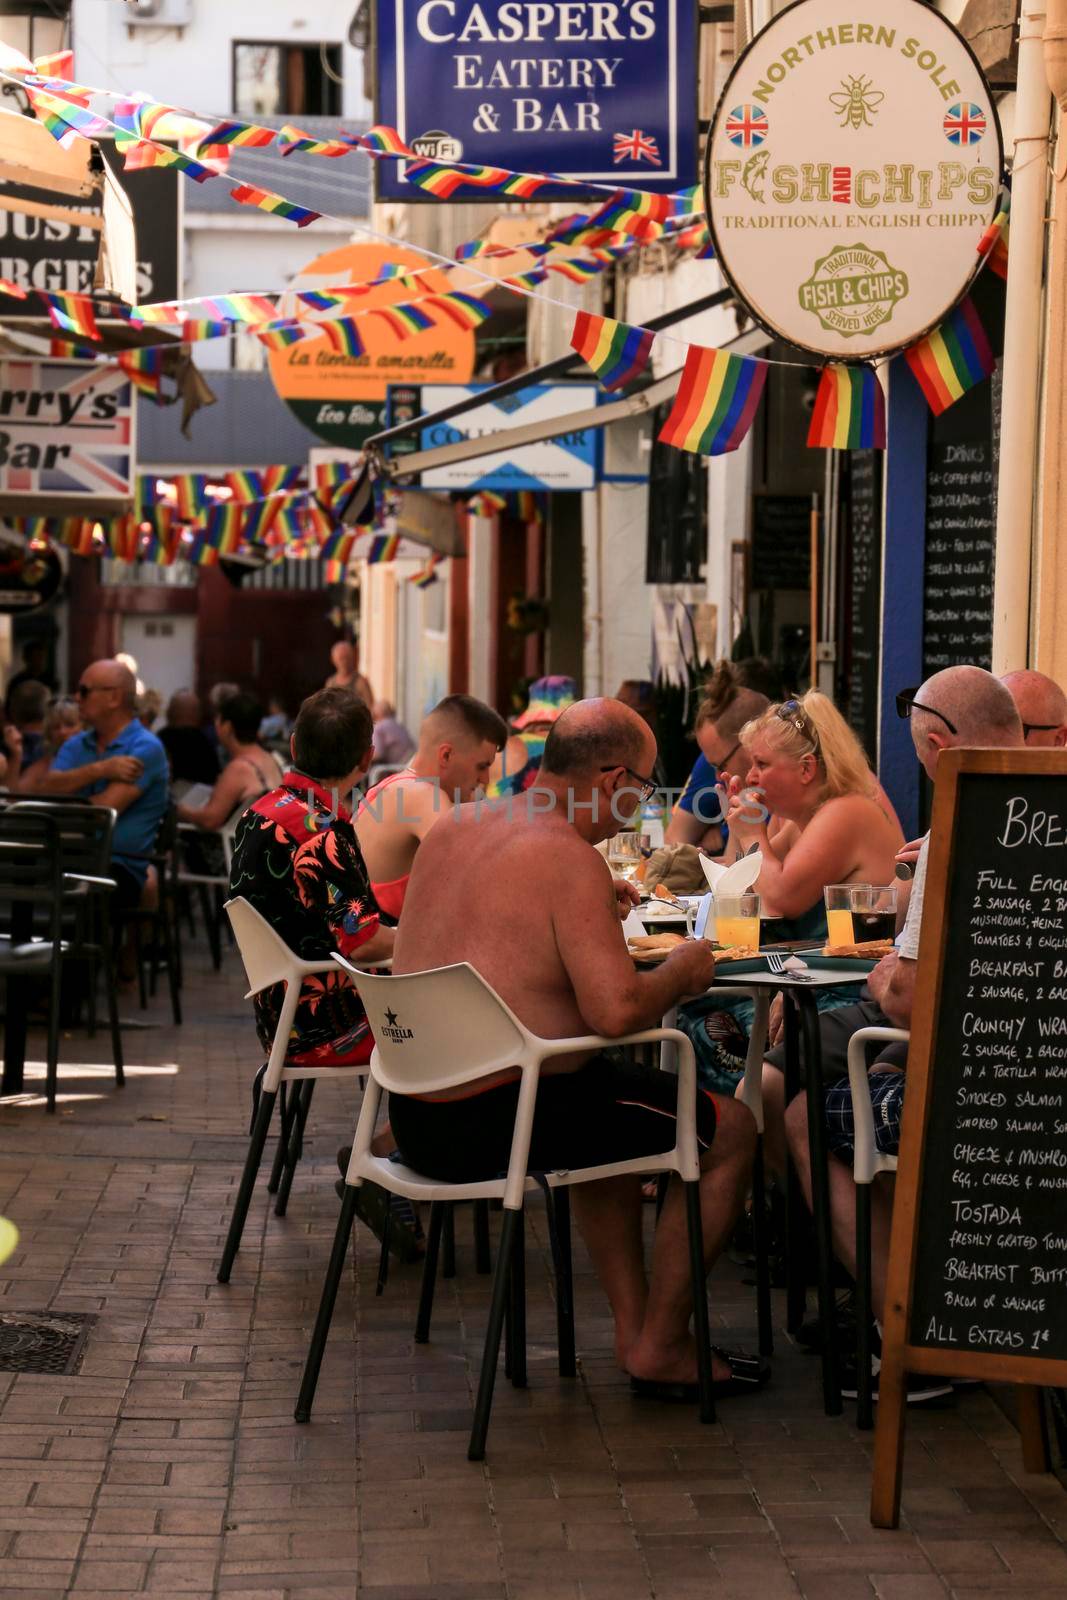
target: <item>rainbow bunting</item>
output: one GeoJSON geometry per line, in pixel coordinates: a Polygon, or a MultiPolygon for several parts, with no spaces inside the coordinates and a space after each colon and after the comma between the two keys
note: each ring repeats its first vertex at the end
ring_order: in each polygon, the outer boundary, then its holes
{"type": "Polygon", "coordinates": [[[71,340],[52,337],[50,341],[49,353],[51,357],[58,359],[72,359],[96,361],[100,353],[98,349],[91,346],[87,346],[71,340]]]}
{"type": "Polygon", "coordinates": [[[200,139],[197,147],[200,154],[214,149],[236,147],[261,148],[274,144],[279,136],[276,130],[237,120],[230,119],[220,122],[200,139]]]}
{"type": "Polygon", "coordinates": [[[584,284],[603,271],[603,265],[595,261],[585,262],[572,258],[562,260],[548,262],[548,271],[555,273],[573,283],[584,284]]]}
{"type": "Polygon", "coordinates": [[[423,331],[433,326],[433,319],[420,310],[413,303],[395,306],[375,308],[367,313],[384,321],[398,340],[404,340],[416,333],[423,331]]]}
{"type": "Polygon", "coordinates": [[[972,301],[966,297],[937,330],[903,353],[932,411],[938,416],[966,392],[992,373],[997,362],[972,301]]]}
{"type": "Polygon", "coordinates": [[[545,282],[547,278],[547,267],[541,266],[524,272],[512,275],[502,280],[503,285],[523,289],[531,289],[545,282]]]}
{"type": "Polygon", "coordinates": [[[313,470],[313,486],[314,494],[325,507],[329,508],[337,491],[355,476],[357,469],[356,464],[338,461],[316,463],[313,470]]]}
{"type": "Polygon", "coordinates": [[[210,319],[194,319],[181,322],[179,338],[182,343],[194,343],[232,335],[234,330],[232,322],[210,319]]]}
{"type": "Polygon", "coordinates": [[[597,375],[605,389],[612,390],[621,387],[639,377],[648,366],[654,341],[653,332],[583,311],[577,314],[570,341],[573,348],[597,375]]]}
{"type": "Polygon", "coordinates": [[[468,186],[521,199],[528,199],[552,181],[547,176],[519,173],[500,168],[487,166],[448,166],[418,158],[408,164],[406,175],[409,181],[438,199],[450,200],[457,190],[468,186]]]}
{"type": "Polygon", "coordinates": [[[192,473],[178,475],[172,480],[176,498],[176,509],[179,520],[186,522],[195,521],[200,515],[205,506],[206,475],[192,473]]]}
{"type": "Polygon", "coordinates": [[[675,402],[659,437],[661,442],[696,453],[715,455],[735,450],[743,440],[752,422],[766,381],[767,362],[697,345],[690,345],[675,402]]]}
{"type": "Polygon", "coordinates": [[[325,561],[323,565],[323,581],[328,586],[344,583],[346,572],[347,562],[333,559],[325,561]]]}
{"type": "Polygon", "coordinates": [[[24,300],[28,298],[28,291],[9,279],[4,278],[0,278],[0,293],[13,298],[24,300]]]}
{"type": "Polygon", "coordinates": [[[177,556],[180,537],[178,532],[169,528],[154,527],[149,529],[143,553],[143,559],[152,564],[165,567],[173,564],[177,556]]]}
{"type": "Polygon", "coordinates": [[[277,318],[277,306],[275,301],[263,295],[247,294],[235,294],[222,296],[202,297],[195,303],[203,308],[207,315],[231,322],[256,323],[277,318]]]}
{"type": "Polygon", "coordinates": [[[527,524],[543,524],[543,516],[534,491],[530,490],[519,490],[517,494],[517,511],[519,519],[527,524]]]}
{"type": "Polygon", "coordinates": [[[294,491],[300,480],[302,473],[302,467],[278,464],[259,469],[264,495],[294,491]]]}
{"type": "Polygon", "coordinates": [[[36,72],[46,78],[65,82],[69,81],[74,69],[74,53],[72,49],[66,49],[59,52],[34,58],[33,64],[36,72]]]}
{"type": "Polygon", "coordinates": [[[640,239],[653,240],[662,234],[664,223],[671,214],[670,196],[652,194],[629,189],[619,189],[588,219],[592,227],[630,234],[640,239]]]}
{"type": "Polygon", "coordinates": [[[408,581],[414,588],[425,589],[438,581],[436,569],[443,558],[437,553],[433,553],[425,567],[409,577],[408,581]]]}
{"type": "Polygon", "coordinates": [[[106,544],[109,552],[113,558],[129,562],[136,559],[140,544],[140,527],[136,515],[131,515],[112,519],[106,531],[106,544]]]}
{"type": "Polygon", "coordinates": [[[229,555],[235,553],[241,543],[244,523],[243,507],[230,503],[212,505],[202,526],[205,540],[221,555],[229,555]]]}
{"type": "Polygon", "coordinates": [[[300,291],[297,297],[302,304],[315,311],[323,312],[332,310],[338,305],[343,303],[343,297],[337,293],[328,293],[316,291],[300,291]]]}
{"type": "Polygon", "coordinates": [[[120,352],[117,358],[117,364],[124,371],[138,391],[158,403],[162,403],[163,351],[159,346],[155,348],[120,352]]]}
{"type": "Polygon", "coordinates": [[[210,541],[206,532],[202,530],[196,532],[185,553],[185,558],[190,564],[201,567],[216,565],[220,558],[220,552],[210,541]]]}
{"type": "Polygon", "coordinates": [[[74,334],[80,338],[99,341],[101,337],[95,318],[92,298],[86,295],[39,291],[40,298],[45,302],[51,322],[59,332],[74,334]]]}
{"type": "Polygon", "coordinates": [[[27,86],[26,91],[38,119],[61,145],[68,146],[77,137],[94,138],[111,131],[110,124],[75,101],[63,96],[27,86]]]}
{"type": "Polygon", "coordinates": [[[288,156],[296,152],[302,152],[328,158],[336,158],[354,153],[353,148],[349,143],[337,140],[321,140],[290,125],[284,125],[279,131],[277,136],[282,156],[288,156]]]}
{"type": "Polygon", "coordinates": [[[886,445],[886,414],[884,393],[874,368],[831,363],[822,370],[807,438],[808,447],[834,449],[884,449],[886,445]]]}
{"type": "Polygon", "coordinates": [[[124,154],[124,169],[128,171],[146,170],[156,168],[175,168],[197,183],[202,184],[219,176],[217,172],[178,150],[143,139],[125,143],[116,137],[116,145],[124,154]]]}
{"type": "MultiPolygon", "coordinates": [[[[356,530],[340,526],[330,530],[320,544],[318,552],[321,559],[330,562],[336,562],[346,566],[351,555],[352,549],[358,536],[356,530]]],[[[367,560],[383,560],[389,558],[368,556],[367,560]]]]}
{"type": "MultiPolygon", "coordinates": [[[[324,335],[332,351],[350,359],[358,359],[366,352],[355,318],[343,318],[324,322],[316,325],[316,332],[324,335]]],[[[397,337],[408,336],[404,334],[397,337]]]]}
{"type": "Polygon", "coordinates": [[[469,516],[482,518],[493,518],[506,509],[507,503],[505,498],[491,491],[483,490],[475,494],[467,503],[466,509],[469,516]]]}
{"type": "Polygon", "coordinates": [[[375,564],[392,561],[396,558],[400,543],[400,536],[396,534],[389,535],[377,535],[372,537],[370,545],[364,558],[368,564],[375,564]]]}
{"type": "Polygon", "coordinates": [[[491,309],[475,297],[456,290],[445,295],[425,297],[422,302],[423,306],[438,310],[462,328],[475,329],[491,316],[491,309]]]}
{"type": "Polygon", "coordinates": [[[231,188],[231,196],[238,203],[252,206],[267,213],[280,216],[292,222],[300,229],[321,218],[320,213],[298,205],[282,197],[249,184],[242,184],[231,188]]]}
{"type": "Polygon", "coordinates": [[[265,487],[262,474],[255,469],[236,469],[227,472],[224,477],[224,481],[234,501],[239,504],[249,504],[262,498],[269,492],[265,487]]]}
{"type": "Polygon", "coordinates": [[[397,157],[414,157],[415,153],[400,137],[396,130],[384,125],[377,125],[362,135],[358,146],[371,155],[397,157]]]}
{"type": "Polygon", "coordinates": [[[317,328],[306,323],[293,320],[283,320],[252,329],[257,339],[270,351],[281,351],[317,333],[317,328]]]}
{"type": "Polygon", "coordinates": [[[997,213],[992,222],[982,234],[977,247],[978,254],[986,258],[989,269],[1002,279],[1006,279],[1007,272],[1010,226],[1010,209],[1011,197],[1009,192],[1004,195],[997,213]]]}
{"type": "Polygon", "coordinates": [[[60,523],[62,543],[73,552],[81,556],[90,556],[95,554],[102,548],[96,537],[97,524],[91,519],[69,518],[60,523]]]}
{"type": "Polygon", "coordinates": [[[241,540],[251,544],[265,543],[280,512],[289,509],[290,504],[296,497],[283,494],[275,494],[239,508],[240,514],[241,540]]]}

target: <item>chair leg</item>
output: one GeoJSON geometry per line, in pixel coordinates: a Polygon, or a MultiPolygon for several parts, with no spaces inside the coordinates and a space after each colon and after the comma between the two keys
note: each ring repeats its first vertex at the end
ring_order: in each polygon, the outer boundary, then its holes
{"type": "Polygon", "coordinates": [[[454,1204],[448,1204],[444,1220],[443,1237],[442,1278],[447,1279],[454,1279],[456,1274],[455,1231],[455,1208],[454,1204]]]}
{"type": "Polygon", "coordinates": [[[145,980],[144,961],[143,936],[142,922],[140,916],[135,913],[132,919],[133,937],[137,974],[139,1006],[141,1010],[146,1010],[148,1001],[145,980]]]}
{"type": "Polygon", "coordinates": [[[489,1275],[492,1270],[489,1222],[489,1204],[487,1200],[476,1200],[473,1205],[474,1243],[476,1272],[480,1275],[489,1275]]]}
{"type": "Polygon", "coordinates": [[[282,1099],[279,1134],[267,1187],[268,1194],[276,1196],[279,1190],[287,1156],[288,1145],[287,1136],[288,1117],[287,1112],[287,1102],[288,1090],[284,1082],[281,1089],[282,1099]]]}
{"type": "Polygon", "coordinates": [[[261,1091],[257,1113],[239,1186],[235,1201],[223,1254],[217,1273],[218,1282],[229,1283],[233,1262],[239,1248],[249,1206],[260,1164],[277,1093],[261,1091]]]}
{"type": "Polygon", "coordinates": [[[773,1330],[770,1285],[770,1269],[767,1239],[766,1195],[763,1139],[761,1135],[757,1141],[752,1180],[752,1221],[756,1277],[758,1348],[761,1355],[769,1356],[773,1354],[773,1330]]]}
{"type": "Polygon", "coordinates": [[[125,1081],[123,1047],[118,1007],[117,977],[114,942],[112,937],[109,904],[103,898],[100,909],[100,945],[115,1074],[116,1087],[124,1087],[125,1081]]]}
{"type": "Polygon", "coordinates": [[[381,1235],[378,1272],[375,1291],[376,1297],[381,1297],[387,1284],[389,1269],[389,1250],[391,1234],[392,1216],[392,1208],[391,1197],[387,1196],[387,1201],[381,1235]]]}
{"type": "Polygon", "coordinates": [[[715,1422],[715,1413],[707,1290],[707,1271],[705,1263],[699,1181],[684,1183],[685,1188],[694,1317],[694,1332],[696,1344],[700,1395],[699,1419],[705,1423],[715,1422]]]}
{"type": "Polygon", "coordinates": [[[515,1256],[514,1240],[522,1212],[505,1208],[492,1291],[482,1364],[468,1450],[468,1460],[483,1461],[490,1415],[505,1312],[509,1298],[511,1272],[515,1256]]]}
{"type": "Polygon", "coordinates": [[[446,1213],[451,1209],[446,1202],[434,1201],[431,1205],[424,1264],[414,1338],[416,1343],[424,1344],[429,1341],[431,1320],[439,1252],[446,1213]]]}
{"type": "Polygon", "coordinates": [[[872,1298],[871,1267],[871,1190],[869,1184],[856,1184],[856,1249],[857,1375],[857,1428],[867,1430],[873,1427],[872,1361],[871,1334],[872,1298]]]}
{"type": "MultiPolygon", "coordinates": [[[[98,965],[96,955],[90,952],[86,960],[86,992],[87,1036],[91,1039],[95,1038],[97,1027],[97,999],[98,965]]],[[[88,941],[92,939],[93,935],[90,931],[87,936],[88,941]]]]}
{"type": "Polygon", "coordinates": [[[201,905],[213,968],[217,973],[221,968],[221,946],[218,923],[216,919],[208,885],[203,884],[199,886],[201,905]]]}
{"type": "Polygon", "coordinates": [[[514,1230],[513,1259],[511,1273],[511,1315],[509,1321],[508,1375],[514,1388],[525,1388],[527,1383],[525,1238],[525,1212],[523,1208],[517,1214],[518,1219],[514,1230]]]}
{"type": "Polygon", "coordinates": [[[178,950],[178,931],[176,911],[168,899],[164,898],[161,903],[160,924],[164,946],[164,957],[174,1026],[182,1026],[182,1015],[180,993],[181,982],[180,961],[178,950]]]}
{"type": "Polygon", "coordinates": [[[280,1217],[285,1215],[296,1167],[302,1155],[304,1132],[310,1108],[316,1080],[309,1078],[304,1081],[298,1094],[293,1119],[294,1127],[286,1158],[285,1170],[282,1176],[274,1213],[280,1217]]]}
{"type": "Polygon", "coordinates": [[[57,949],[54,953],[51,977],[47,1041],[46,1085],[47,1111],[54,1114],[56,1107],[56,1097],[60,1028],[61,982],[62,959],[57,949]]]}
{"type": "Polygon", "coordinates": [[[569,1189],[560,1187],[551,1192],[551,1201],[555,1209],[555,1225],[557,1241],[558,1271],[556,1290],[558,1359],[559,1375],[573,1378],[576,1374],[574,1302],[573,1291],[571,1216],[569,1189]]]}
{"type": "Polygon", "coordinates": [[[338,1222],[315,1325],[308,1353],[294,1414],[296,1422],[307,1423],[309,1419],[338,1291],[344,1268],[348,1244],[356,1213],[357,1187],[345,1185],[338,1222]]]}

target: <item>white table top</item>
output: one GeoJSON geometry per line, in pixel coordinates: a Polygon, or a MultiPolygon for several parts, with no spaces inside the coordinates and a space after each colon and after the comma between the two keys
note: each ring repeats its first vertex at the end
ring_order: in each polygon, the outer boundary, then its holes
{"type": "Polygon", "coordinates": [[[712,986],[720,983],[740,987],[756,985],[775,987],[787,986],[804,989],[812,989],[839,986],[849,983],[864,983],[870,974],[854,968],[821,968],[809,970],[808,978],[798,981],[786,973],[778,975],[768,972],[740,972],[733,976],[725,969],[717,973],[712,986]]]}

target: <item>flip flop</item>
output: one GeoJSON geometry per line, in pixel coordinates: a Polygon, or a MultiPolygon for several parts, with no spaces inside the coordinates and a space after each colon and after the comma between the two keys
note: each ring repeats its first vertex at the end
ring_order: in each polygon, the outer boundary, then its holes
{"type": "MultiPolygon", "coordinates": [[[[713,1397],[717,1400],[755,1393],[769,1380],[771,1373],[769,1363],[758,1358],[712,1346],[713,1353],[730,1366],[731,1378],[714,1380],[712,1386],[713,1397]]],[[[694,1404],[699,1400],[699,1384],[630,1377],[630,1389],[635,1398],[654,1399],[662,1402],[694,1404]]]]}

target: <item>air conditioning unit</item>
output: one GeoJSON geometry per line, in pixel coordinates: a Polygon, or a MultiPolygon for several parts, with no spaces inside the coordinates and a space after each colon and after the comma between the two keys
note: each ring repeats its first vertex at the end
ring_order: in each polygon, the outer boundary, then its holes
{"type": "Polygon", "coordinates": [[[167,27],[185,27],[192,21],[192,0],[125,0],[126,20],[130,26],[142,24],[167,27]]]}

